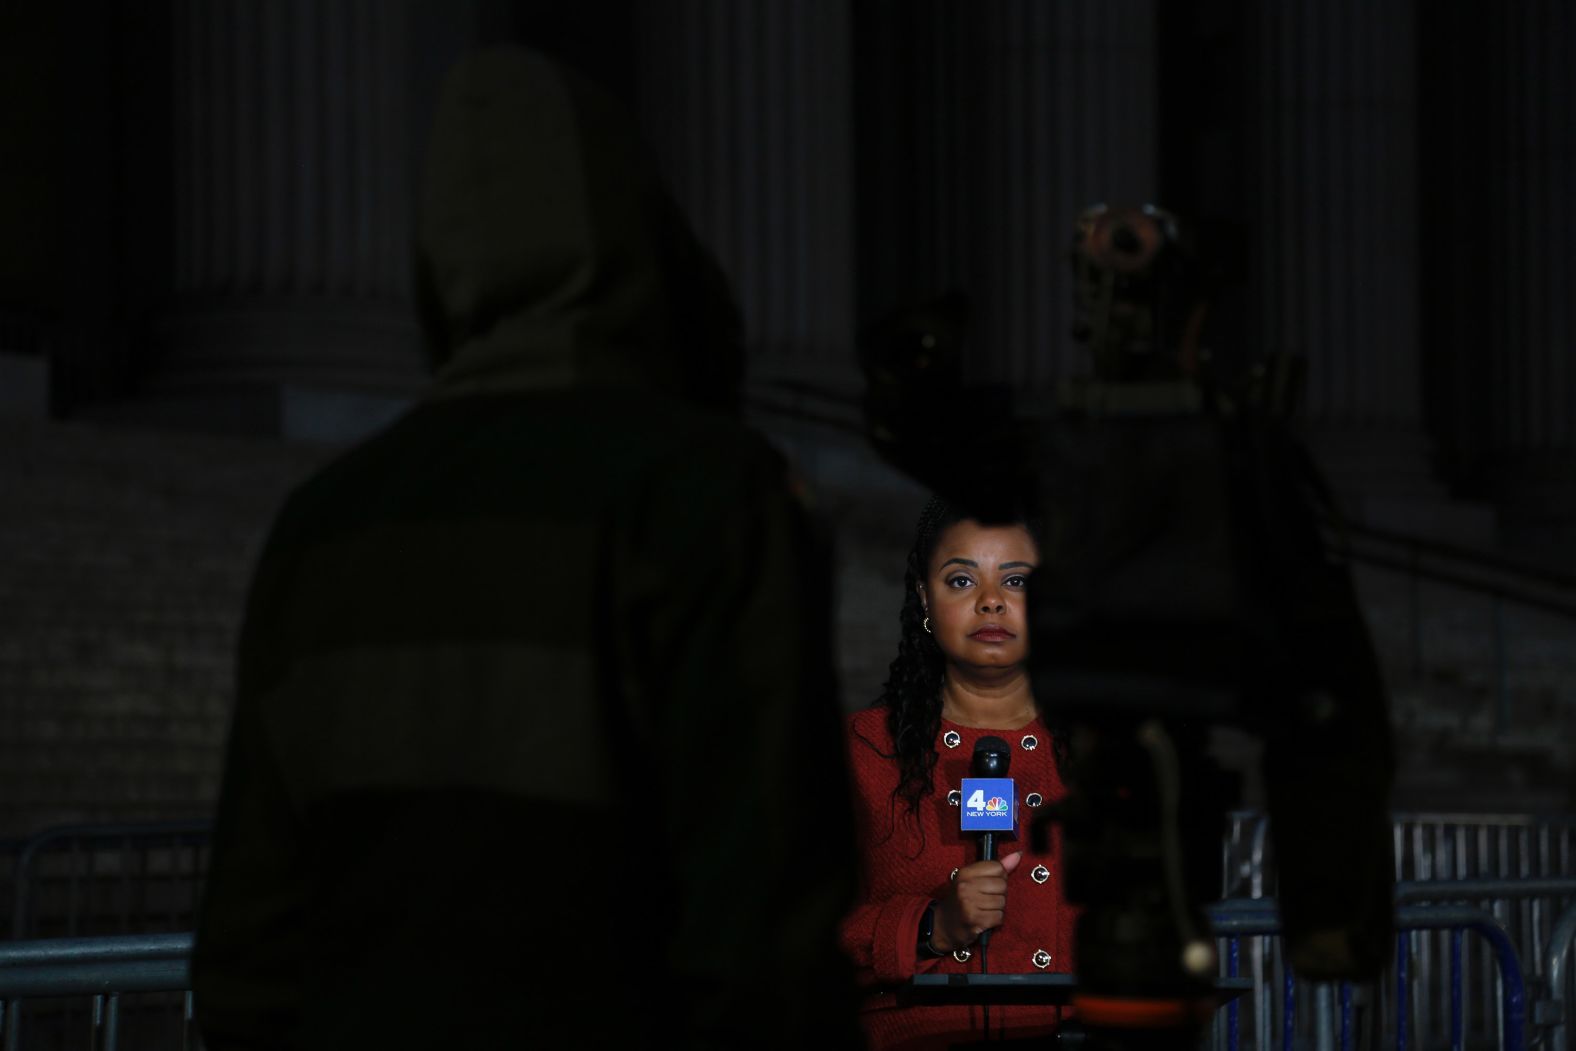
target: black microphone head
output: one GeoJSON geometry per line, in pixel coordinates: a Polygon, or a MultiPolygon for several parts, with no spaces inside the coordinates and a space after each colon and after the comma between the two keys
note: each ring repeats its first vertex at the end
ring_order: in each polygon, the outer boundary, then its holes
{"type": "Polygon", "coordinates": [[[971,776],[1000,778],[1008,776],[1012,748],[1003,739],[993,736],[986,736],[979,739],[975,746],[971,766],[971,776]]]}

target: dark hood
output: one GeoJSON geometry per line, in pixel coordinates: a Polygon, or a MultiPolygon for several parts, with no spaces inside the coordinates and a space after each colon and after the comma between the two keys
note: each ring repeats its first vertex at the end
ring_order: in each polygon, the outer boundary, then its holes
{"type": "Polygon", "coordinates": [[[418,230],[418,298],[437,370],[434,398],[603,384],[642,385],[715,406],[735,403],[743,360],[738,310],[716,263],[697,241],[664,186],[627,113],[607,92],[557,63],[522,48],[505,46],[467,58],[449,75],[439,101],[425,167],[418,230]]]}

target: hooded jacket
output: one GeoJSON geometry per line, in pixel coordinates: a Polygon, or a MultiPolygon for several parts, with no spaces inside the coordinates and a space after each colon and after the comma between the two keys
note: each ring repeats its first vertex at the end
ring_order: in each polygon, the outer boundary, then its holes
{"type": "Polygon", "coordinates": [[[555,64],[515,48],[470,58],[449,79],[437,110],[421,204],[418,296],[437,372],[430,395],[404,417],[300,487],[279,515],[256,570],[239,649],[237,699],[194,963],[197,1012],[209,1047],[845,1046],[856,1041],[851,978],[834,938],[853,888],[852,833],[830,656],[826,556],[814,542],[780,458],[727,409],[739,375],[737,314],[715,265],[696,244],[612,100],[555,64]]]}

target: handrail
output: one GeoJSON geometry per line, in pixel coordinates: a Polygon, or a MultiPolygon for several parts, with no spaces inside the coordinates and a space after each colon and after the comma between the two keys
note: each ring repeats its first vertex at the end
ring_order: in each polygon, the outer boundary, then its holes
{"type": "Polygon", "coordinates": [[[119,1047],[120,998],[122,994],[186,992],[184,1015],[189,1032],[193,1017],[190,971],[194,934],[187,932],[170,934],[41,939],[0,943],[0,1033],[6,1051],[15,1051],[20,1045],[21,1020],[16,1008],[26,998],[93,996],[93,1046],[113,1051],[119,1047]]]}
{"type": "Polygon", "coordinates": [[[195,937],[190,932],[170,934],[41,939],[0,943],[0,1001],[16,998],[143,992],[183,991],[190,988],[190,958],[195,937]]]}
{"type": "Polygon", "coordinates": [[[1520,605],[1539,609],[1576,620],[1576,600],[1568,601],[1535,595],[1523,590],[1423,566],[1415,563],[1349,548],[1346,552],[1348,558],[1353,561],[1413,576],[1510,601],[1520,605]]]}
{"type": "MultiPolygon", "coordinates": [[[[1576,597],[1566,600],[1533,594],[1527,588],[1539,586],[1576,593],[1576,576],[1523,563],[1493,553],[1342,519],[1339,528],[1348,535],[1406,548],[1412,559],[1395,558],[1349,546],[1347,552],[1352,561],[1412,575],[1576,619],[1576,597]],[[1517,578],[1522,587],[1509,586],[1419,564],[1416,557],[1421,552],[1506,577],[1517,578]]],[[[846,394],[802,382],[776,381],[744,394],[746,406],[777,415],[818,424],[863,437],[865,433],[861,425],[823,413],[783,404],[761,395],[775,389],[792,396],[811,396],[832,404],[857,407],[857,399],[846,394]]]]}
{"type": "Polygon", "coordinates": [[[811,411],[795,406],[786,405],[751,394],[744,397],[746,407],[801,421],[819,424],[829,428],[864,437],[865,432],[861,426],[828,414],[811,411]]]}
{"type": "Polygon", "coordinates": [[[1398,904],[1427,902],[1468,901],[1488,898],[1513,899],[1536,897],[1576,897],[1576,877],[1507,877],[1503,878],[1484,878],[1402,881],[1395,884],[1395,898],[1398,904]]]}
{"type": "Polygon", "coordinates": [[[1576,591],[1576,576],[1517,561],[1495,553],[1437,540],[1411,536],[1397,531],[1359,523],[1348,522],[1343,525],[1347,532],[1368,537],[1380,541],[1491,569],[1506,575],[1532,578],[1558,587],[1576,591]]]}

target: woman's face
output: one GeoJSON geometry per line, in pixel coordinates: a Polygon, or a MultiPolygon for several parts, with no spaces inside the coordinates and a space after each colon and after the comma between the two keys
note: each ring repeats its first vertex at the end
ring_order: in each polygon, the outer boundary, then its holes
{"type": "Polygon", "coordinates": [[[1028,657],[1027,610],[1027,584],[1038,558],[1036,545],[1023,525],[985,526],[970,518],[950,526],[939,537],[920,594],[928,616],[931,633],[949,663],[980,667],[1005,667],[1020,664],[1028,657]]]}

